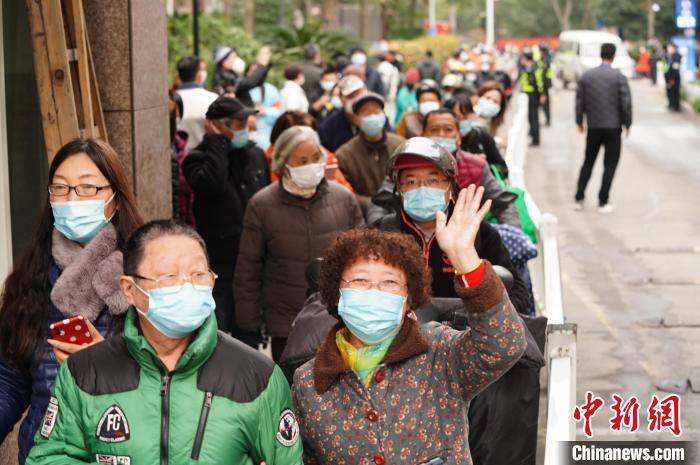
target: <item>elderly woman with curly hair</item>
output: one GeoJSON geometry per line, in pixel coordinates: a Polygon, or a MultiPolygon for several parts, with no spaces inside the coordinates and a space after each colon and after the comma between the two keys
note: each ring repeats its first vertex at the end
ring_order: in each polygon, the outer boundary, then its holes
{"type": "Polygon", "coordinates": [[[474,247],[474,240],[480,224],[491,203],[487,201],[480,207],[483,190],[472,185],[460,193],[449,224],[444,213],[438,213],[436,235],[441,248],[457,271],[454,286],[469,315],[470,330],[462,332],[437,323],[420,326],[413,311],[429,299],[430,276],[416,243],[406,235],[375,230],[352,230],[340,235],[326,253],[319,282],[322,298],[340,320],[321,345],[315,357],[295,372],[293,396],[307,464],[450,464],[472,464],[468,442],[468,411],[470,399],[503,374],[519,359],[525,348],[523,324],[510,302],[503,286],[489,263],[480,259],[474,247]]]}

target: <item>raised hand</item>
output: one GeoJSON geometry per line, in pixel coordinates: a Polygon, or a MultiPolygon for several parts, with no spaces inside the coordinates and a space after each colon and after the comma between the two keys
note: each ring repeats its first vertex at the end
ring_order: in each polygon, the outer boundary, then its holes
{"type": "Polygon", "coordinates": [[[483,186],[478,188],[473,184],[467,188],[460,191],[451,217],[448,224],[445,212],[438,212],[436,219],[436,228],[435,235],[441,250],[445,253],[455,269],[460,274],[470,272],[479,266],[480,260],[474,245],[476,235],[483,220],[491,205],[491,200],[488,200],[481,205],[484,190],[483,186]]]}

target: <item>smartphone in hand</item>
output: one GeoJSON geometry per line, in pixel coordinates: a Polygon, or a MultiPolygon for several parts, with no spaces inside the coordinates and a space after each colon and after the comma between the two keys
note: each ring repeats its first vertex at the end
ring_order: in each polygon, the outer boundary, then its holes
{"type": "Polygon", "coordinates": [[[84,317],[80,316],[77,316],[55,322],[50,325],[50,329],[53,339],[66,343],[82,345],[90,344],[93,340],[84,317]]]}

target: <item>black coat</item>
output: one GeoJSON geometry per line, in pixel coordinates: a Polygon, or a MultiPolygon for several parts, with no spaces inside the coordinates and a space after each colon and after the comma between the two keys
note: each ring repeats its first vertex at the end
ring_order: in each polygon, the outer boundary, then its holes
{"type": "Polygon", "coordinates": [[[632,101],[628,82],[624,75],[618,70],[614,69],[608,65],[602,65],[585,72],[579,80],[576,91],[576,123],[581,126],[585,115],[589,129],[619,129],[623,126],[629,128],[632,122],[632,101]]]}
{"type": "MultiPolygon", "coordinates": [[[[434,236],[430,242],[426,243],[423,235],[403,212],[391,213],[383,218],[374,225],[380,229],[398,231],[412,235],[423,251],[428,250],[427,261],[432,273],[432,296],[437,297],[454,298],[458,297],[454,290],[454,268],[440,248],[434,236]]],[[[510,271],[513,276],[513,284],[508,293],[510,299],[517,311],[521,314],[528,314],[528,304],[529,292],[524,282],[512,263],[509,255],[497,231],[486,222],[482,222],[475,240],[475,248],[480,258],[487,260],[493,265],[499,265],[510,271]]],[[[451,206],[447,214],[451,215],[451,206]]]]}
{"type": "Polygon", "coordinates": [[[194,213],[198,231],[205,240],[213,270],[225,278],[232,277],[238,253],[238,243],[242,232],[245,207],[252,196],[258,191],[270,183],[269,166],[263,151],[256,145],[251,142],[241,149],[232,149],[229,140],[222,135],[207,134],[199,145],[188,154],[183,163],[183,173],[194,194],[194,213]]]}
{"type": "Polygon", "coordinates": [[[479,128],[475,128],[462,138],[460,148],[466,152],[476,154],[484,154],[488,163],[492,165],[496,165],[507,178],[508,169],[507,165],[498,148],[493,137],[484,129],[479,128]]]}
{"type": "Polygon", "coordinates": [[[264,83],[270,67],[258,65],[253,72],[246,76],[240,76],[232,71],[221,68],[217,69],[212,80],[213,88],[215,92],[222,94],[229,92],[235,93],[237,99],[241,101],[245,106],[251,107],[255,106],[249,93],[251,89],[260,86],[264,83]]]}

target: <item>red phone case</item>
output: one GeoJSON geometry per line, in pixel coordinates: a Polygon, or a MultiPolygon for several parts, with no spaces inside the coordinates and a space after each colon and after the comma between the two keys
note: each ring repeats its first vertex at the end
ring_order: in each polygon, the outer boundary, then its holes
{"type": "Polygon", "coordinates": [[[84,319],[82,316],[76,316],[68,319],[61,320],[50,325],[50,331],[54,339],[63,342],[84,345],[92,342],[92,338],[84,319]]]}

